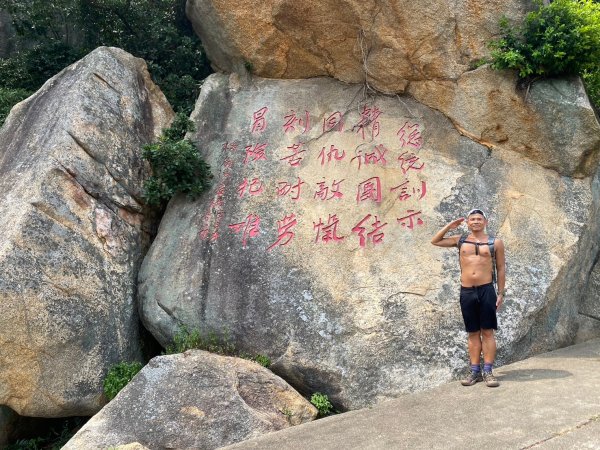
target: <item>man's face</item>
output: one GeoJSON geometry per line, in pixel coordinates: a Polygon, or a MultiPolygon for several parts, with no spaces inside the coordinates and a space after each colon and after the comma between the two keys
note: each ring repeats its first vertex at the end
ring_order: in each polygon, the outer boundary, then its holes
{"type": "Polygon", "coordinates": [[[487,221],[484,217],[483,215],[475,213],[476,214],[471,214],[467,219],[467,225],[470,231],[480,231],[484,230],[486,225],[487,225],[487,221]]]}

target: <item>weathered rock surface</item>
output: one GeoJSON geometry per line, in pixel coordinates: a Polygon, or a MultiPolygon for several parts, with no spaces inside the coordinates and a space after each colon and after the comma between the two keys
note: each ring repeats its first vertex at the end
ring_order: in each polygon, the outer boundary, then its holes
{"type": "Polygon", "coordinates": [[[517,89],[517,76],[511,71],[494,71],[488,65],[462,75],[457,81],[425,81],[412,83],[407,91],[416,99],[445,114],[461,132],[488,147],[511,150],[525,155],[544,167],[553,169],[564,175],[580,177],[591,176],[597,168],[600,151],[600,127],[581,80],[577,77],[565,79],[552,79],[536,82],[527,88],[517,89]]]}
{"type": "Polygon", "coordinates": [[[242,359],[222,356],[195,350],[181,354],[154,358],[120,393],[82,428],[67,444],[63,449],[105,449],[134,442],[151,449],[164,448],[181,448],[212,449],[313,420],[317,413],[316,409],[280,378],[256,363],[242,359]]]}
{"type": "Polygon", "coordinates": [[[486,45],[499,31],[498,23],[501,16],[517,21],[532,7],[532,2],[462,0],[458,2],[360,1],[298,3],[286,0],[268,0],[258,7],[251,2],[188,0],[187,13],[203,43],[211,61],[217,68],[227,72],[243,72],[245,67],[258,75],[271,78],[304,78],[327,75],[349,83],[364,83],[382,92],[395,93],[409,92],[420,102],[444,113],[463,134],[489,147],[520,152],[542,165],[569,176],[584,177],[592,175],[597,165],[600,146],[600,129],[580,80],[566,80],[534,84],[530,91],[517,89],[517,78],[512,72],[497,72],[486,67],[471,71],[474,63],[489,55],[486,45]]]}
{"type": "Polygon", "coordinates": [[[258,4],[248,1],[218,0],[188,0],[186,7],[187,14],[202,42],[210,60],[216,68],[228,72],[240,71],[245,65],[256,75],[271,78],[303,78],[319,76],[330,76],[349,83],[367,82],[382,92],[402,92],[409,81],[416,80],[439,80],[456,79],[475,62],[487,55],[486,44],[499,30],[498,21],[504,15],[511,19],[520,19],[532,6],[532,2],[495,0],[423,1],[396,0],[385,2],[375,0],[313,1],[299,3],[289,0],[266,0],[258,4]]]}
{"type": "Polygon", "coordinates": [[[158,235],[139,273],[142,320],[164,346],[181,326],[230,331],[237,345],[246,351],[264,353],[273,359],[272,369],[302,392],[324,391],[339,407],[356,408],[449,381],[466,365],[465,335],[458,303],[459,271],[456,250],[430,246],[431,235],[475,205],[491,211],[490,231],[502,237],[507,247],[509,296],[500,312],[499,363],[573,342],[583,318],[578,312],[588,273],[598,253],[599,186],[597,176],[578,179],[561,176],[512,151],[486,147],[461,135],[445,116],[407,97],[362,97],[362,86],[348,86],[330,79],[278,81],[255,78],[242,82],[237,76],[213,75],[206,81],[192,117],[199,128],[194,135],[216,174],[212,190],[195,203],[179,197],[168,206],[158,235]]]}
{"type": "MultiPolygon", "coordinates": [[[[583,300],[579,308],[579,313],[588,320],[583,322],[584,326],[580,327],[579,336],[580,340],[586,340],[598,335],[600,327],[600,302],[599,298],[600,288],[600,266],[597,255],[592,271],[588,274],[581,274],[582,277],[588,276],[587,281],[587,285],[585,289],[583,300]]],[[[598,242],[592,243],[594,249],[598,248],[598,242]]]]}
{"type": "Polygon", "coordinates": [[[149,172],[141,157],[141,145],[154,139],[169,122],[173,113],[164,96],[152,82],[143,61],[115,48],[99,48],[50,80],[34,95],[14,107],[0,132],[0,321],[0,404],[8,405],[22,415],[49,417],[93,414],[103,406],[102,380],[109,366],[123,360],[139,360],[138,317],[135,304],[137,271],[148,241],[141,195],[142,182],[149,172]]]}

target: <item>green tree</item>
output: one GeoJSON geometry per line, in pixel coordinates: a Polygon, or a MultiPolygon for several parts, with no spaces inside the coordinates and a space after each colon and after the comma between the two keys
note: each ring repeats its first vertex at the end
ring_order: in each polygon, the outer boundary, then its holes
{"type": "Polygon", "coordinates": [[[600,105],[600,100],[598,96],[600,63],[600,4],[592,0],[555,0],[545,7],[540,3],[538,9],[527,14],[522,24],[515,27],[511,26],[505,17],[500,21],[502,37],[490,44],[492,51],[493,67],[497,69],[512,69],[517,70],[520,78],[530,80],[540,77],[547,77],[569,75],[582,75],[586,82],[591,99],[596,105],[600,105]]]}
{"type": "Polygon", "coordinates": [[[184,139],[185,133],[194,129],[193,123],[182,113],[178,113],[175,118],[170,128],[164,130],[158,141],[143,147],[143,157],[149,161],[153,174],[146,182],[144,186],[144,198],[148,204],[162,209],[171,198],[178,193],[185,193],[191,198],[196,198],[209,187],[210,168],[201,157],[194,143],[188,139],[184,139]]]}
{"type": "Polygon", "coordinates": [[[0,62],[0,87],[35,91],[50,77],[98,46],[116,46],[146,60],[152,76],[163,91],[176,111],[190,114],[198,94],[201,81],[211,72],[200,43],[185,15],[185,0],[0,0],[0,8],[9,11],[18,35],[20,52],[0,62]]]}
{"type": "Polygon", "coordinates": [[[6,117],[9,113],[11,108],[17,103],[28,97],[32,93],[22,89],[8,89],[0,87],[0,124],[2,124],[6,117]]]}

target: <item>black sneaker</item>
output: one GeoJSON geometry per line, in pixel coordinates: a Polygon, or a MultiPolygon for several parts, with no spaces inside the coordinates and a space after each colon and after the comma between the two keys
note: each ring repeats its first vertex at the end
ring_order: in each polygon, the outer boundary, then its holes
{"type": "Polygon", "coordinates": [[[471,370],[465,379],[461,380],[461,384],[464,386],[471,386],[479,382],[483,381],[482,375],[481,372],[475,372],[471,370]]]}

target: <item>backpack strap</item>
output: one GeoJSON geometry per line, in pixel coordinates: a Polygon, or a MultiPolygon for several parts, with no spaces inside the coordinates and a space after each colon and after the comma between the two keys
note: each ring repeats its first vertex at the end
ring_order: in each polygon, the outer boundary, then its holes
{"type": "Polygon", "coordinates": [[[468,237],[468,233],[463,233],[460,237],[457,243],[457,246],[459,254],[459,266],[462,274],[462,266],[460,256],[460,249],[463,244],[467,239],[468,237]]]}
{"type": "Polygon", "coordinates": [[[457,243],[458,250],[460,251],[460,249],[463,243],[467,240],[468,236],[469,235],[465,233],[461,235],[458,242],[457,243]]]}
{"type": "Polygon", "coordinates": [[[495,287],[497,285],[496,272],[496,266],[495,249],[494,245],[495,241],[495,237],[491,236],[488,236],[488,244],[491,256],[492,262],[492,281],[495,287]]]}

